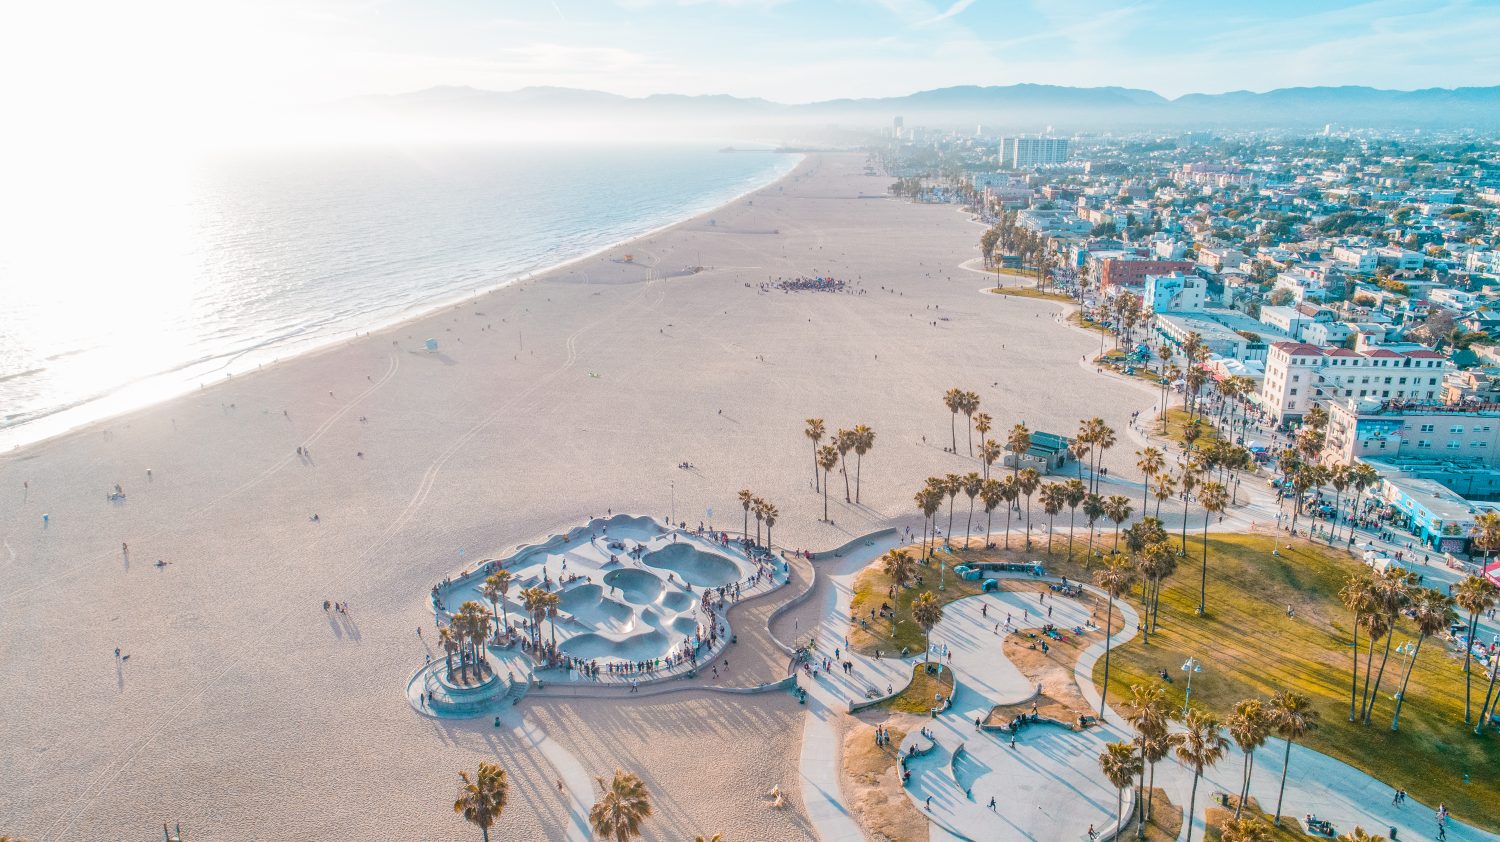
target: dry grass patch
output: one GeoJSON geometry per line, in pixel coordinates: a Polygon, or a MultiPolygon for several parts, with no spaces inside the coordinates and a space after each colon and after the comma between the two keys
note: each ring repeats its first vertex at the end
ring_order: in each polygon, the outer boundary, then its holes
{"type": "Polygon", "coordinates": [[[856,719],[845,731],[842,756],[842,791],[851,813],[870,839],[876,842],[899,842],[927,838],[927,818],[922,815],[901,786],[896,753],[907,731],[896,725],[896,716],[882,722],[890,731],[891,741],[887,746],[876,746],[874,737],[875,726],[856,719]]]}
{"type": "MultiPolygon", "coordinates": [[[[1267,831],[1270,842],[1304,842],[1310,838],[1303,830],[1299,821],[1294,818],[1284,817],[1282,826],[1278,827],[1273,824],[1272,816],[1263,812],[1255,798],[1249,798],[1241,816],[1257,819],[1267,831]]],[[[1222,838],[1222,825],[1234,816],[1234,806],[1239,802],[1237,796],[1230,795],[1228,807],[1222,806],[1211,801],[1205,813],[1206,830],[1205,835],[1206,842],[1219,842],[1222,838]]],[[[1348,833],[1354,828],[1341,829],[1348,833]]]]}
{"type": "Polygon", "coordinates": [[[933,707],[936,694],[941,694],[944,699],[951,699],[954,686],[954,677],[953,670],[944,665],[933,662],[934,671],[929,671],[923,663],[914,664],[913,678],[907,688],[895,696],[883,702],[881,706],[900,712],[923,715],[928,714],[933,707]]]}

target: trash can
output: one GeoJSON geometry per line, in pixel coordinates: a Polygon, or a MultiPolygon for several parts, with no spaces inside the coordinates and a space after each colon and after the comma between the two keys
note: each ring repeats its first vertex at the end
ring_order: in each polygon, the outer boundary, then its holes
{"type": "Polygon", "coordinates": [[[1393,841],[1398,839],[1398,829],[1394,826],[1389,826],[1389,839],[1393,841]]]}

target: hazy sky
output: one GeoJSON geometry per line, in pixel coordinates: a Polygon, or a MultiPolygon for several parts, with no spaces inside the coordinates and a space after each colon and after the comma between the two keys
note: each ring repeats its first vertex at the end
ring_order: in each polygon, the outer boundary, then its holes
{"type": "Polygon", "coordinates": [[[295,0],[61,0],[7,4],[0,16],[0,84],[8,99],[52,106],[59,99],[119,117],[190,105],[201,114],[445,85],[508,89],[529,85],[580,86],[634,95],[656,92],[725,93],[797,102],[836,97],[892,95],[952,84],[1040,83],[1142,87],[1167,95],[1317,84],[1359,84],[1399,88],[1500,84],[1500,3],[1495,0],[1235,0],[1145,0],[1133,3],[1096,0],[295,0]]]}

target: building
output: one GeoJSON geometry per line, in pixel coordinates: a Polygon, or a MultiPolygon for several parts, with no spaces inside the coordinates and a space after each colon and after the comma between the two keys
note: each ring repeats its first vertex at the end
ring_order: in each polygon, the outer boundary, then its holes
{"type": "Polygon", "coordinates": [[[1143,304],[1146,312],[1155,314],[1173,312],[1187,312],[1200,311],[1206,306],[1207,282],[1197,275],[1185,275],[1179,272],[1166,275],[1149,275],[1144,280],[1143,304]]]}
{"type": "Polygon", "coordinates": [[[1381,487],[1381,499],[1396,512],[1399,520],[1425,544],[1440,552],[1461,553],[1466,552],[1477,514],[1495,509],[1494,505],[1467,500],[1437,480],[1410,476],[1384,477],[1381,487]]]}
{"type": "Polygon", "coordinates": [[[1373,273],[1376,269],[1378,264],[1375,252],[1371,249],[1358,249],[1340,245],[1331,250],[1333,259],[1352,271],[1366,274],[1373,273]]]}
{"type": "Polygon", "coordinates": [[[1418,346],[1408,346],[1398,350],[1378,345],[1356,350],[1328,348],[1290,341],[1273,343],[1268,350],[1265,377],[1259,399],[1262,408],[1280,422],[1301,417],[1313,404],[1339,398],[1371,398],[1388,401],[1436,402],[1440,397],[1443,379],[1456,367],[1443,354],[1418,346]]]}
{"type": "Polygon", "coordinates": [[[1103,287],[1143,287],[1146,277],[1153,275],[1169,275],[1173,273],[1192,273],[1196,265],[1191,261],[1112,258],[1099,261],[1099,269],[1098,276],[1103,287]]]}
{"type": "Polygon", "coordinates": [[[1329,419],[1323,454],[1324,461],[1330,464],[1350,464],[1367,458],[1446,460],[1500,467],[1500,404],[1478,403],[1451,404],[1350,398],[1342,398],[1326,402],[1329,419]]]}
{"type": "Polygon", "coordinates": [[[1016,453],[1006,452],[1003,457],[1003,466],[1021,469],[1032,468],[1044,475],[1065,467],[1071,456],[1069,450],[1072,440],[1064,436],[1042,431],[1032,431],[1029,450],[1018,459],[1016,453]]]}
{"type": "Polygon", "coordinates": [[[1070,154],[1070,142],[1067,138],[1025,137],[1004,138],[1001,142],[1001,165],[1016,169],[1027,169],[1068,162],[1070,154]]]}

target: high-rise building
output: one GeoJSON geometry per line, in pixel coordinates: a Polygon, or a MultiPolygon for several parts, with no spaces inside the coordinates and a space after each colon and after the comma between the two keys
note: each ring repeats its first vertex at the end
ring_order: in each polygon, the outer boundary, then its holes
{"type": "Polygon", "coordinates": [[[1033,137],[1016,137],[1003,139],[1000,146],[1000,162],[1002,166],[1018,169],[1028,169],[1044,165],[1064,163],[1070,158],[1069,140],[1065,138],[1033,137]]]}
{"type": "Polygon", "coordinates": [[[904,126],[904,118],[901,116],[894,116],[892,123],[892,133],[894,137],[898,138],[902,137],[904,126]]]}

